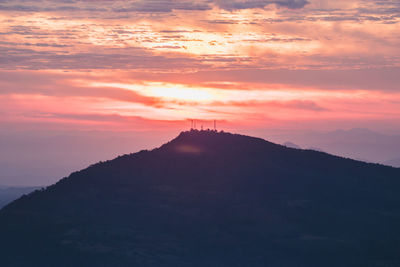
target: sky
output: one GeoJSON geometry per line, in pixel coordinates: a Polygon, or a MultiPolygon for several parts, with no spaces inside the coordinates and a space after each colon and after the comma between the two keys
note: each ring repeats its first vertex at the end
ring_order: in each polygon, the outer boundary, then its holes
{"type": "Polygon", "coordinates": [[[0,174],[0,183],[28,184],[48,183],[55,180],[39,178],[49,172],[49,164],[57,170],[64,168],[63,172],[56,171],[50,175],[66,174],[70,160],[85,163],[160,144],[190,126],[190,119],[196,119],[198,127],[212,128],[212,120],[217,120],[218,128],[265,137],[265,131],[333,131],[338,129],[366,128],[387,134],[400,134],[400,2],[398,0],[0,0],[0,141],[10,149],[0,152],[0,165],[10,171],[0,174]],[[72,154],[50,164],[53,154],[74,147],[79,155],[72,154]],[[18,172],[28,165],[18,165],[21,158],[32,165],[23,172],[18,172]],[[45,140],[55,138],[62,144],[49,145],[45,140]],[[78,156],[92,150],[84,160],[78,156]],[[71,136],[79,136],[78,141],[71,141],[71,136]],[[42,159],[37,163],[29,159],[42,159]]]}

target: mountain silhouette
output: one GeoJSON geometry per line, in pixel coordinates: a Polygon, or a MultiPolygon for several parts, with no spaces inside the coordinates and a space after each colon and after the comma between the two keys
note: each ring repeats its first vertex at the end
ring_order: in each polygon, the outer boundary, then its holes
{"type": "Polygon", "coordinates": [[[193,130],[181,133],[178,137],[157,149],[121,156],[111,161],[101,162],[75,173],[47,188],[27,195],[9,204],[0,211],[0,266],[236,266],[324,267],[329,266],[400,266],[400,169],[342,158],[317,151],[294,149],[271,143],[262,139],[222,132],[193,130]]]}

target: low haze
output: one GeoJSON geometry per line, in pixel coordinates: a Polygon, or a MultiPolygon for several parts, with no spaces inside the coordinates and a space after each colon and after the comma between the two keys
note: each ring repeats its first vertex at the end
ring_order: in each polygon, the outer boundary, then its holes
{"type": "MultiPolygon", "coordinates": [[[[132,153],[144,149],[152,149],[164,143],[174,137],[180,129],[184,130],[191,124],[187,121],[186,125],[177,125],[173,127],[156,131],[129,132],[69,131],[61,131],[18,133],[11,135],[3,135],[1,139],[0,163],[1,173],[0,180],[2,185],[32,186],[40,186],[49,185],[68,175],[74,171],[82,169],[99,161],[110,160],[119,155],[132,153]]],[[[400,167],[400,135],[390,134],[383,134],[364,129],[359,129],[328,131],[309,131],[273,129],[253,129],[252,130],[242,129],[241,132],[251,135],[259,136],[276,143],[283,144],[290,142],[303,149],[312,149],[368,162],[378,163],[400,167]]],[[[204,128],[214,126],[209,122],[204,122],[204,128]]],[[[228,130],[230,125],[226,123],[228,130]]]]}

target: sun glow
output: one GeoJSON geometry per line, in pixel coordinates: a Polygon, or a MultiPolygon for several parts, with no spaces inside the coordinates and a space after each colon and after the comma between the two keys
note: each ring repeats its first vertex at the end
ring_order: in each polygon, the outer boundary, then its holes
{"type": "Polygon", "coordinates": [[[163,97],[164,99],[171,100],[179,100],[201,102],[208,101],[206,102],[212,101],[214,97],[213,96],[211,92],[205,90],[199,89],[190,88],[176,87],[150,87],[148,90],[150,91],[151,95],[159,97],[163,97]]]}
{"type": "MultiPolygon", "coordinates": [[[[217,102],[224,103],[250,101],[281,101],[304,100],[317,100],[329,96],[329,98],[348,98],[348,93],[339,91],[323,92],[310,88],[304,92],[297,89],[279,85],[273,86],[267,90],[257,89],[240,90],[234,89],[226,89],[222,90],[217,88],[201,87],[195,87],[178,84],[166,83],[156,83],[156,82],[141,84],[113,83],[101,82],[93,82],[87,85],[95,88],[102,87],[117,88],[132,91],[142,96],[155,98],[170,102],[182,102],[208,104],[217,102]]],[[[353,97],[358,96],[363,96],[366,92],[360,91],[352,93],[353,97]]]]}
{"type": "Polygon", "coordinates": [[[176,101],[199,102],[211,102],[216,100],[217,94],[213,92],[209,89],[187,87],[180,85],[169,84],[153,83],[146,85],[134,85],[119,83],[91,83],[90,85],[94,87],[112,87],[124,89],[134,91],[144,96],[151,97],[161,98],[167,101],[176,101]]]}

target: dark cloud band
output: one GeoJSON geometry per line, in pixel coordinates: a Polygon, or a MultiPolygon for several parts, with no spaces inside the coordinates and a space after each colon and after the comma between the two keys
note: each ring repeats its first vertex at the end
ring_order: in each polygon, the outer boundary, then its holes
{"type": "Polygon", "coordinates": [[[302,8],[309,3],[307,0],[197,0],[193,1],[183,0],[156,0],[120,1],[100,0],[96,1],[86,0],[67,1],[63,0],[50,0],[28,1],[19,0],[15,1],[10,1],[4,0],[0,2],[0,10],[5,11],[35,12],[70,11],[79,11],[101,12],[105,11],[122,12],[164,13],[176,10],[181,10],[202,11],[211,9],[216,6],[222,9],[230,11],[243,9],[264,8],[269,5],[274,4],[279,7],[294,9],[302,8]]]}

